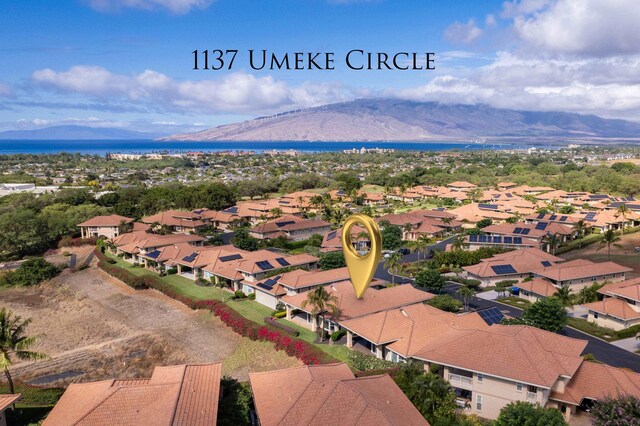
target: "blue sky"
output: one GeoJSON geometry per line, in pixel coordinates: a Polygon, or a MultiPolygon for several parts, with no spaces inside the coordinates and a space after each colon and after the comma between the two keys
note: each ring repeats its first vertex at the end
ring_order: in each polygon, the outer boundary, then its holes
{"type": "Polygon", "coordinates": [[[64,124],[77,124],[169,132],[198,129],[280,111],[364,97],[393,97],[425,101],[484,103],[499,107],[541,110],[564,110],[637,120],[640,109],[640,36],[635,28],[640,18],[640,6],[632,0],[527,0],[505,1],[341,0],[43,0],[4,2],[0,28],[0,130],[64,124]],[[436,52],[436,71],[353,71],[344,67],[344,54],[353,48],[376,52],[436,52]],[[265,49],[280,54],[298,51],[336,53],[336,71],[253,71],[246,64],[247,49],[265,49]],[[232,71],[192,71],[193,49],[240,49],[232,71]]]}

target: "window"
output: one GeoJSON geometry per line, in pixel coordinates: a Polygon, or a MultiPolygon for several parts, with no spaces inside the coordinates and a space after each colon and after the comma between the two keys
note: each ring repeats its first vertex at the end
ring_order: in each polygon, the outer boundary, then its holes
{"type": "Polygon", "coordinates": [[[483,375],[482,373],[478,373],[477,376],[477,381],[480,383],[484,382],[483,381],[483,375]]]}
{"type": "Polygon", "coordinates": [[[482,411],[482,395],[477,395],[476,398],[476,411],[482,411]]]}
{"type": "Polygon", "coordinates": [[[516,384],[516,391],[518,392],[522,392],[523,386],[523,384],[518,382],[516,384]]]}
{"type": "Polygon", "coordinates": [[[594,315],[594,319],[598,319],[598,313],[596,312],[594,312],[593,317],[594,315]]]}
{"type": "Polygon", "coordinates": [[[537,387],[532,385],[528,385],[528,392],[535,393],[537,393],[537,387]]]}

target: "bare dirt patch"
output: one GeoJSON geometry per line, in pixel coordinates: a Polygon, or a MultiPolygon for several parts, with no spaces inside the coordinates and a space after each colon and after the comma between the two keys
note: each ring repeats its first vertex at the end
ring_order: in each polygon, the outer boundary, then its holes
{"type": "Polygon", "coordinates": [[[93,267],[73,273],[67,270],[53,280],[34,288],[0,289],[0,306],[4,306],[25,318],[33,318],[27,333],[38,336],[38,342],[34,349],[49,354],[53,359],[34,363],[23,363],[13,367],[20,380],[42,385],[62,385],[67,383],[121,377],[144,377],[150,375],[154,366],[184,363],[199,363],[223,361],[224,373],[245,381],[249,372],[301,365],[299,361],[273,349],[269,343],[251,341],[236,334],[210,313],[193,311],[178,302],[152,290],[135,291],[96,268],[93,267]]]}
{"type": "MultiPolygon", "coordinates": [[[[633,276],[640,276],[640,253],[635,253],[635,247],[640,247],[640,232],[635,233],[622,235],[620,241],[616,243],[618,246],[611,246],[611,253],[610,260],[633,269],[633,272],[628,275],[633,276]]],[[[559,255],[568,260],[579,259],[583,258],[591,260],[595,262],[601,262],[609,260],[608,251],[607,246],[601,247],[600,242],[596,242],[581,249],[577,249],[559,255]]]]}

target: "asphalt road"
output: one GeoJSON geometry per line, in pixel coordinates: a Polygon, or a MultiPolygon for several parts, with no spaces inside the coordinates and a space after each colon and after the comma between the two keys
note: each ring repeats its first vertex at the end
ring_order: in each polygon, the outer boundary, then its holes
{"type": "MultiPolygon", "coordinates": [[[[577,330],[565,327],[559,334],[578,339],[587,340],[588,344],[584,351],[584,354],[593,354],[596,359],[612,366],[630,369],[640,373],[640,356],[613,345],[607,342],[577,330]]],[[[518,317],[522,316],[523,311],[517,308],[493,301],[481,299],[474,297],[469,303],[469,308],[476,311],[494,307],[507,315],[514,317],[518,317]]],[[[375,277],[391,282],[391,276],[384,266],[384,261],[381,260],[376,271],[375,277]]],[[[462,285],[454,282],[448,282],[443,291],[443,293],[449,294],[454,297],[460,299],[455,293],[462,285]]],[[[412,253],[402,257],[404,262],[415,262],[417,259],[417,253],[412,253]]],[[[395,283],[413,283],[412,279],[400,277],[396,277],[395,283]]],[[[450,239],[441,242],[430,247],[432,250],[438,248],[443,249],[450,239]]]]}

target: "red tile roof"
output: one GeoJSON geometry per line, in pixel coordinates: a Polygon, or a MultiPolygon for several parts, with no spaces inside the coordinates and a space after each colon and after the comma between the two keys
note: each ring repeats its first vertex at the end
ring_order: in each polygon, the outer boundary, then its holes
{"type": "Polygon", "coordinates": [[[461,333],[458,337],[430,343],[414,356],[419,359],[450,366],[547,388],[551,388],[560,376],[572,376],[583,361],[580,355],[587,345],[587,341],[570,338],[528,326],[502,325],[494,325],[487,329],[461,333]]]}
{"type": "Polygon", "coordinates": [[[535,271],[537,275],[560,282],[569,280],[584,279],[619,273],[631,272],[633,269],[618,264],[610,261],[597,263],[586,259],[577,259],[554,265],[535,271]]]}
{"type": "Polygon", "coordinates": [[[88,220],[77,225],[77,226],[84,227],[92,226],[99,227],[110,227],[119,226],[122,222],[126,223],[130,223],[134,221],[134,219],[122,216],[115,214],[104,216],[96,216],[88,220]]]}
{"type": "Polygon", "coordinates": [[[613,297],[606,297],[601,301],[584,304],[582,306],[588,310],[607,315],[620,319],[625,320],[640,319],[640,311],[635,310],[630,304],[621,299],[613,297]]]}
{"type": "Polygon", "coordinates": [[[563,392],[551,392],[550,399],[578,405],[586,398],[597,400],[607,396],[615,397],[621,394],[626,395],[632,395],[640,399],[640,374],[624,369],[612,367],[605,364],[601,364],[585,361],[576,372],[573,376],[563,392]]]}
{"type": "Polygon", "coordinates": [[[216,423],[220,389],[221,363],[202,365],[185,365],[162,367],[156,367],[151,378],[147,380],[109,380],[98,382],[70,385],[44,422],[44,426],[63,425],[168,425],[211,425],[216,423]]]}
{"type": "Polygon", "coordinates": [[[21,394],[4,394],[0,395],[0,413],[18,400],[21,396],[21,394]]]}
{"type": "Polygon", "coordinates": [[[327,365],[306,366],[283,370],[249,374],[256,409],[261,426],[286,425],[306,425],[310,424],[325,425],[429,425],[388,375],[355,378],[346,364],[331,364],[327,365]]]}

